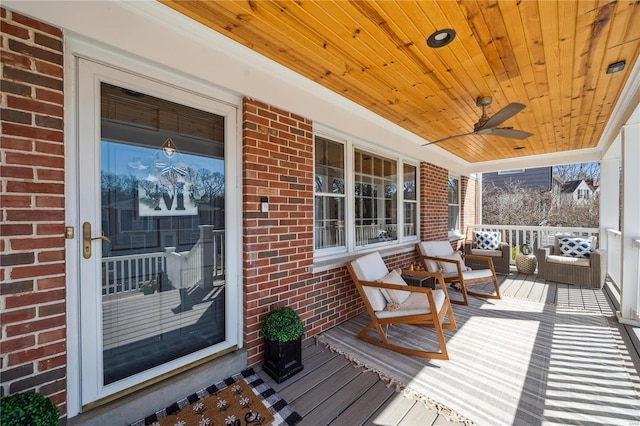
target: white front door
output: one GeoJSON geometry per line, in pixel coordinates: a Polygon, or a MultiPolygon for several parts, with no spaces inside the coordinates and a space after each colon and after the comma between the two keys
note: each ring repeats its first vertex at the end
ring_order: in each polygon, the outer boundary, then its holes
{"type": "Polygon", "coordinates": [[[235,308],[238,295],[232,275],[227,273],[227,206],[226,182],[229,170],[224,154],[235,139],[236,108],[193,93],[83,59],[78,59],[78,168],[79,312],[82,406],[87,407],[108,396],[129,390],[214,354],[223,352],[237,345],[239,311],[235,308]]]}

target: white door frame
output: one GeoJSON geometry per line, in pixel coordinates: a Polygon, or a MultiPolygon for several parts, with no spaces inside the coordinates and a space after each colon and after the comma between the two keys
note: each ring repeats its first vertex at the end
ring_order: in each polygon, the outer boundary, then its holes
{"type": "Polygon", "coordinates": [[[80,40],[69,38],[65,40],[65,106],[66,225],[75,228],[75,238],[67,240],[67,328],[68,416],[72,417],[79,413],[87,402],[97,400],[126,389],[218,351],[223,347],[242,346],[241,237],[241,219],[237,213],[241,208],[240,186],[241,172],[241,99],[207,84],[170,71],[80,40]],[[98,148],[100,132],[99,85],[101,81],[134,89],[219,115],[225,116],[225,180],[227,256],[227,310],[226,339],[223,343],[137,375],[133,378],[104,387],[100,386],[101,336],[94,332],[92,337],[84,331],[97,329],[102,320],[100,308],[87,315],[87,306],[100,306],[99,286],[95,285],[100,276],[100,243],[95,243],[92,259],[82,259],[82,222],[91,221],[94,233],[100,233],[99,207],[100,199],[90,187],[99,188],[99,174],[95,172],[92,186],[79,184],[87,170],[100,170],[99,154],[89,158],[81,155],[89,143],[98,148]],[[94,356],[82,355],[82,347],[87,344],[94,348],[94,356]],[[83,377],[81,373],[82,369],[93,368],[96,374],[83,377]],[[91,262],[94,271],[89,275],[82,262],[91,262]],[[120,67],[104,65],[116,62],[120,67]],[[89,290],[92,286],[86,282],[93,283],[93,294],[89,290]],[[88,214],[87,205],[92,212],[88,214]]]}

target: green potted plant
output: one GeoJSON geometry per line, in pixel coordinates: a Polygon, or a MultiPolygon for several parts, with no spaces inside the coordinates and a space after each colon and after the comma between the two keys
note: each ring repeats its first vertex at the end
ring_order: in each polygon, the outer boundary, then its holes
{"type": "Polygon", "coordinates": [[[39,393],[35,393],[31,392],[11,395],[2,398],[0,402],[0,423],[4,426],[21,426],[25,425],[36,426],[55,426],[59,425],[59,412],[55,404],[47,397],[39,393]]]}
{"type": "Polygon", "coordinates": [[[143,292],[144,295],[152,294],[156,291],[157,287],[157,284],[155,280],[151,280],[147,281],[143,281],[143,282],[139,284],[139,291],[143,292]]]}
{"type": "Polygon", "coordinates": [[[278,383],[279,383],[298,373],[303,369],[301,344],[303,332],[303,324],[299,315],[291,307],[279,307],[272,310],[267,314],[262,327],[261,332],[265,339],[265,361],[262,369],[278,383]]]}

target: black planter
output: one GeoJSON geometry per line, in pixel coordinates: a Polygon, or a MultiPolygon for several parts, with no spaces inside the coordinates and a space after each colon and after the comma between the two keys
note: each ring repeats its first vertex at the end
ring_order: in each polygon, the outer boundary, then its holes
{"type": "Polygon", "coordinates": [[[302,336],[297,339],[289,342],[271,341],[265,339],[265,361],[263,366],[263,370],[278,383],[280,383],[303,370],[301,348],[302,336]]]}

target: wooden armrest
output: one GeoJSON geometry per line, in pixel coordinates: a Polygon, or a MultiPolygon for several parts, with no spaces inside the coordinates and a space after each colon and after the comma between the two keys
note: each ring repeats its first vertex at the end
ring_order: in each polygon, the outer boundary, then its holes
{"type": "Polygon", "coordinates": [[[384,288],[387,289],[405,291],[421,293],[428,293],[432,291],[430,288],[416,287],[407,285],[395,284],[383,283],[379,282],[363,281],[359,281],[359,284],[366,287],[384,288]]]}

